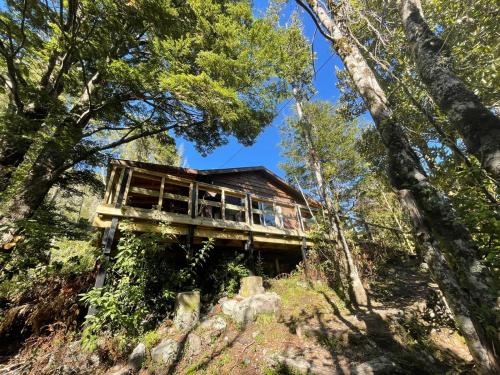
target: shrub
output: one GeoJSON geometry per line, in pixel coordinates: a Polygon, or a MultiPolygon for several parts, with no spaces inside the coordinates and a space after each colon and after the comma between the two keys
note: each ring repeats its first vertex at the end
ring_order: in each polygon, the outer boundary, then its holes
{"type": "Polygon", "coordinates": [[[82,344],[86,349],[91,350],[96,349],[98,336],[104,331],[123,334],[128,337],[137,337],[141,335],[148,329],[154,328],[157,322],[171,312],[176,293],[186,289],[195,289],[198,283],[198,273],[206,261],[214,243],[211,239],[205,242],[201,249],[186,257],[186,267],[176,268],[171,264],[165,264],[165,245],[161,245],[165,235],[149,233],[138,235],[127,229],[125,224],[117,248],[117,253],[113,262],[107,262],[108,274],[104,287],[100,289],[95,288],[81,295],[82,300],[96,309],[96,315],[87,316],[82,337],[82,344]]]}

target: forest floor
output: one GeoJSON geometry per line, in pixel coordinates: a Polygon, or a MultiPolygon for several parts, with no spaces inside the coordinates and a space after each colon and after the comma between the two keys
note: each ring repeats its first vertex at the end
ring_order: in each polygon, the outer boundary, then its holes
{"type": "MultiPolygon", "coordinates": [[[[167,371],[172,374],[359,374],[383,373],[418,374],[446,374],[473,373],[472,359],[461,336],[451,328],[439,305],[435,286],[430,283],[427,273],[418,271],[415,265],[402,264],[385,267],[370,284],[369,292],[371,301],[369,309],[357,312],[349,309],[325,283],[317,282],[306,284],[300,274],[268,280],[267,289],[281,296],[282,306],[280,317],[269,314],[259,315],[255,321],[244,326],[236,324],[222,314],[217,304],[205,318],[219,316],[225,319],[227,326],[222,333],[207,337],[200,326],[184,336],[173,335],[168,321],[158,330],[153,343],[145,344],[150,347],[169,336],[182,341],[181,350],[174,364],[167,371]]],[[[0,365],[0,374],[28,374],[51,373],[66,374],[89,373],[111,373],[119,368],[117,364],[96,355],[83,355],[80,350],[75,350],[74,337],[55,329],[51,334],[29,341],[21,351],[0,365]]],[[[155,367],[147,358],[140,374],[168,373],[155,367]]]]}

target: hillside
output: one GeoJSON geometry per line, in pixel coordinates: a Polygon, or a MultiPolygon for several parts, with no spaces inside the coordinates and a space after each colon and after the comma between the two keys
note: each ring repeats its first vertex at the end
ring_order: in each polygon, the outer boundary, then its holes
{"type": "MultiPolygon", "coordinates": [[[[217,304],[201,317],[201,323],[184,333],[174,328],[171,320],[164,321],[157,330],[146,333],[140,340],[145,346],[145,354],[140,374],[317,374],[361,374],[384,373],[418,374],[469,373],[472,369],[471,358],[462,338],[450,327],[436,296],[436,291],[425,272],[419,272],[413,264],[386,265],[372,282],[369,291],[372,306],[366,311],[353,313],[323,281],[317,279],[308,286],[300,272],[265,281],[266,292],[275,292],[281,299],[280,314],[262,314],[247,324],[237,324],[222,312],[221,305],[217,304]],[[151,355],[159,343],[176,342],[179,350],[173,355],[174,363],[166,367],[153,361],[151,355]]],[[[135,373],[126,366],[127,358],[138,342],[115,342],[109,337],[100,337],[98,350],[90,354],[81,349],[76,334],[67,329],[61,321],[51,325],[47,334],[28,339],[22,351],[0,367],[0,374],[120,374],[135,373]]]]}

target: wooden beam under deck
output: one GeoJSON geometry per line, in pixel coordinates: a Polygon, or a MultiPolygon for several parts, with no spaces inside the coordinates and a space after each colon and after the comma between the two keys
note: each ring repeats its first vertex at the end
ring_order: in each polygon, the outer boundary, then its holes
{"type": "MultiPolygon", "coordinates": [[[[127,227],[134,231],[143,232],[161,232],[175,236],[188,234],[188,225],[173,223],[165,227],[161,227],[157,224],[153,222],[135,220],[122,224],[122,227],[127,227]]],[[[226,240],[241,241],[241,244],[248,239],[248,232],[206,227],[200,226],[196,226],[194,230],[194,239],[200,239],[213,238],[217,240],[226,240]]],[[[259,233],[254,233],[253,240],[257,247],[262,248],[272,248],[277,247],[281,248],[292,247],[300,247],[302,243],[302,237],[298,236],[281,236],[259,233]]],[[[94,219],[93,226],[101,228],[108,228],[111,224],[112,219],[98,214],[94,219]]],[[[313,242],[307,241],[308,246],[313,242]]]]}
{"type": "Polygon", "coordinates": [[[186,215],[154,210],[131,207],[124,206],[120,208],[115,208],[109,205],[99,205],[96,211],[97,215],[102,215],[135,219],[140,219],[158,221],[162,221],[170,223],[201,226],[225,229],[230,229],[242,231],[249,231],[271,235],[302,237],[306,237],[305,233],[301,231],[293,229],[282,229],[274,227],[255,224],[251,225],[244,222],[240,222],[225,220],[213,219],[202,217],[197,217],[193,218],[186,215]]]}

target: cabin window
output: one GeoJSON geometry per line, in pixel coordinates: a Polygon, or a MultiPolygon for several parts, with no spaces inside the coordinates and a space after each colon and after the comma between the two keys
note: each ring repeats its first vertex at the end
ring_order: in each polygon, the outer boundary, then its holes
{"type": "Polygon", "coordinates": [[[259,209],[263,212],[260,216],[260,220],[262,225],[269,226],[276,226],[275,217],[272,203],[264,202],[259,202],[259,209]]]}
{"type": "MultiPolygon", "coordinates": [[[[304,230],[308,230],[312,228],[315,223],[316,225],[316,220],[314,216],[312,215],[310,210],[308,209],[301,209],[301,213],[303,222],[304,230]]],[[[313,211],[313,214],[315,215],[318,213],[313,211]]]]}
{"type": "Polygon", "coordinates": [[[213,219],[222,219],[221,208],[221,192],[216,191],[199,189],[198,192],[198,215],[202,217],[213,219]]]}
{"type": "Polygon", "coordinates": [[[231,221],[241,222],[245,222],[245,197],[231,195],[226,193],[225,196],[225,219],[231,221]]]}

